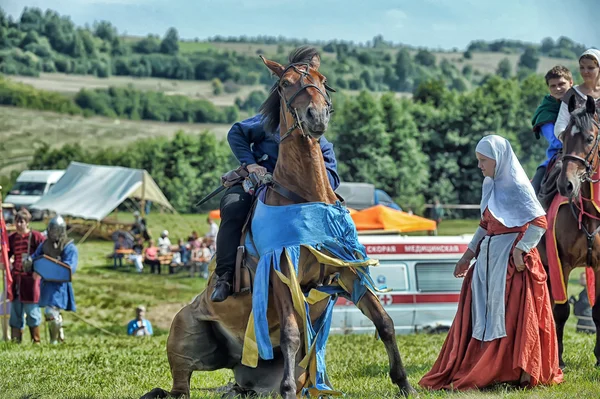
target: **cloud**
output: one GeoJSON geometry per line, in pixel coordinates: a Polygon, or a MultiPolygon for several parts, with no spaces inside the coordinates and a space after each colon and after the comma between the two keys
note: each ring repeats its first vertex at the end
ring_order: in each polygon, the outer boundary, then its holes
{"type": "Polygon", "coordinates": [[[403,10],[395,8],[396,9],[390,9],[385,11],[384,16],[385,22],[392,28],[400,28],[404,26],[404,21],[408,18],[407,14],[403,10]]]}

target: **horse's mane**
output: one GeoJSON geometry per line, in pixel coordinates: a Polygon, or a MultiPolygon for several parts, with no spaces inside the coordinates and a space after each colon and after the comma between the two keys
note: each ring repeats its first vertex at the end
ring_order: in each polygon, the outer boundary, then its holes
{"type": "Polygon", "coordinates": [[[574,125],[577,128],[579,132],[587,132],[592,130],[593,128],[594,115],[587,112],[585,107],[574,110],[571,114],[571,121],[570,119],[571,131],[574,125]]]}
{"type": "MultiPolygon", "coordinates": [[[[279,82],[277,80],[271,88],[267,98],[260,107],[258,111],[262,114],[263,120],[263,124],[267,133],[275,133],[279,127],[280,121],[280,97],[278,89],[279,82]]],[[[320,59],[320,54],[315,48],[308,46],[301,46],[292,52],[289,56],[289,62],[285,67],[291,64],[304,62],[309,63],[314,59],[312,58],[316,56],[320,59]]]]}

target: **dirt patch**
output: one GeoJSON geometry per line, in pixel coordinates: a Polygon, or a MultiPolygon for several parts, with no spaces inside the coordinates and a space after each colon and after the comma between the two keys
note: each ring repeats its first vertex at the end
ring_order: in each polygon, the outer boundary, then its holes
{"type": "Polygon", "coordinates": [[[180,303],[166,303],[155,305],[148,309],[148,317],[151,318],[153,324],[162,329],[169,330],[174,317],[178,311],[188,304],[187,302],[182,302],[180,303]]]}

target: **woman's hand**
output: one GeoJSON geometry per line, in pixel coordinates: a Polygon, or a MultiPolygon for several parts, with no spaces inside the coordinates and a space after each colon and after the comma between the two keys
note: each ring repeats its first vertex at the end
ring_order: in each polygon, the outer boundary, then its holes
{"type": "Polygon", "coordinates": [[[461,278],[465,276],[468,270],[470,265],[470,261],[474,258],[475,255],[469,248],[457,263],[454,272],[454,276],[457,278],[461,278]]]}
{"type": "Polygon", "coordinates": [[[524,252],[520,249],[515,247],[512,254],[513,260],[515,267],[518,272],[522,272],[525,268],[525,264],[523,254],[524,256],[524,252]]]}

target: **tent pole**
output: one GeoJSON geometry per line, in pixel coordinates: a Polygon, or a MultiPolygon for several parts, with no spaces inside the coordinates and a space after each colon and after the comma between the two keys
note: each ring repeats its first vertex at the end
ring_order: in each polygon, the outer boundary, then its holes
{"type": "Polygon", "coordinates": [[[145,217],[145,206],[146,202],[145,198],[146,180],[146,172],[144,169],[143,176],[142,184],[141,203],[141,212],[140,212],[142,217],[145,217]]]}
{"type": "Polygon", "coordinates": [[[78,245],[84,242],[89,236],[92,232],[99,224],[99,222],[96,222],[86,233],[80,240],[78,243],[78,245]]]}
{"type": "Polygon", "coordinates": [[[8,338],[8,329],[7,308],[7,303],[8,299],[6,293],[7,295],[7,289],[5,275],[5,271],[2,269],[3,290],[2,301],[2,306],[3,310],[2,315],[2,339],[7,342],[8,338]]]}

